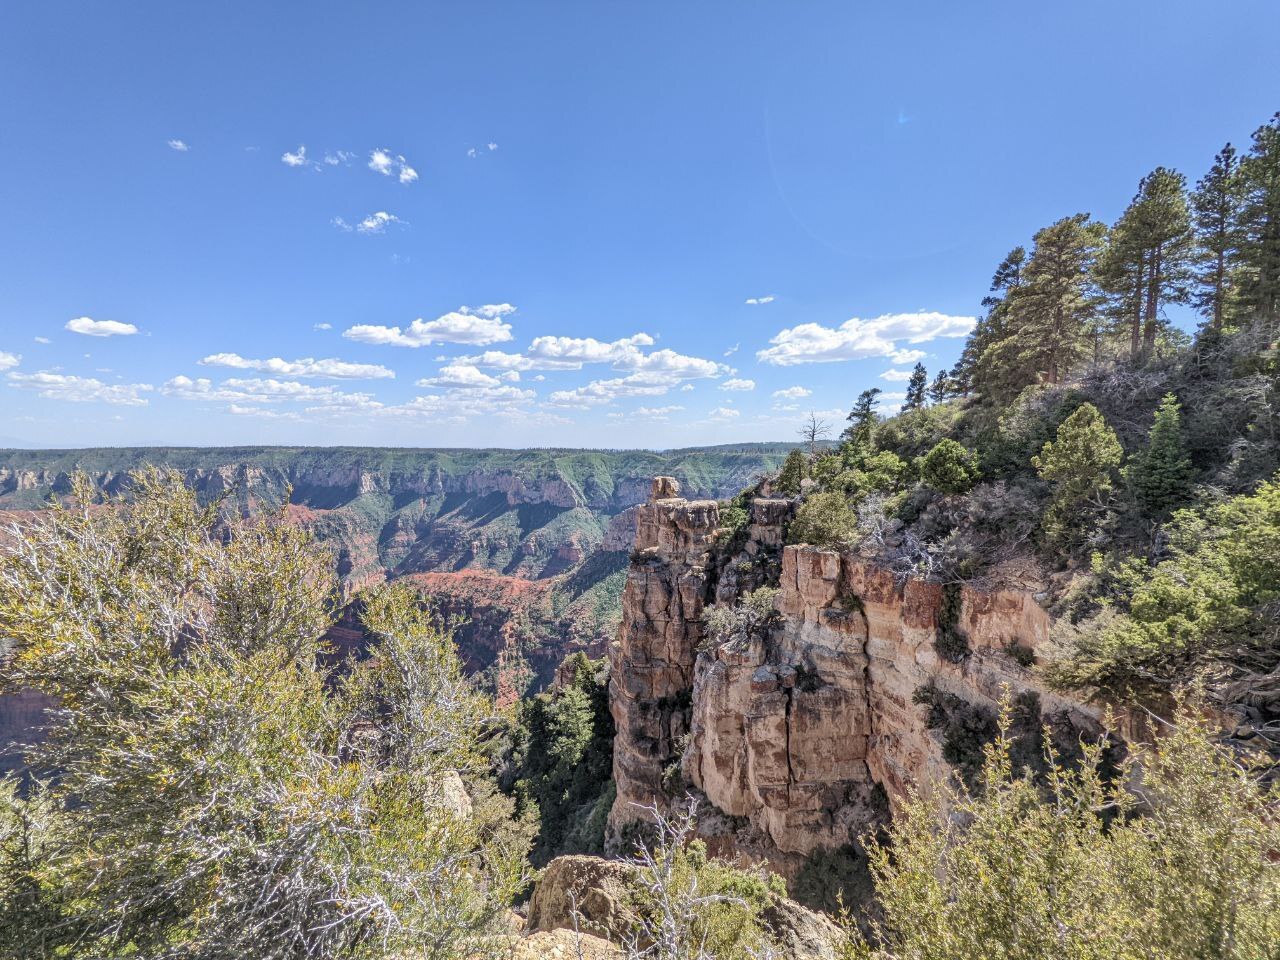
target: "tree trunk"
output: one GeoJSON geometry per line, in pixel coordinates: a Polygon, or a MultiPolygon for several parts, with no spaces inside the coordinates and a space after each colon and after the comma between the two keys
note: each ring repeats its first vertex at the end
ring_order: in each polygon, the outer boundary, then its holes
{"type": "Polygon", "coordinates": [[[1131,363],[1135,364],[1140,360],[1142,313],[1144,283],[1143,260],[1140,256],[1137,267],[1133,297],[1132,315],[1130,321],[1130,357],[1131,363]]]}
{"type": "Polygon", "coordinates": [[[1159,293],[1161,266],[1160,251],[1157,247],[1152,253],[1152,260],[1148,277],[1146,302],[1143,333],[1142,358],[1144,362],[1153,355],[1156,340],[1159,293]]]}

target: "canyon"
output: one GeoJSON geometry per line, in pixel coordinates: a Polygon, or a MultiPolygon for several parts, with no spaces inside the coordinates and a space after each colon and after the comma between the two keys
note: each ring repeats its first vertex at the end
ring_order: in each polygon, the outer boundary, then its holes
{"type": "MultiPolygon", "coordinates": [[[[282,509],[288,521],[307,528],[332,553],[346,608],[327,638],[340,653],[360,647],[357,595],[361,589],[392,579],[411,577],[431,595],[444,615],[460,622],[456,635],[464,664],[504,704],[547,685],[563,657],[577,651],[600,655],[617,628],[621,590],[634,533],[635,515],[655,474],[670,473],[701,497],[730,497],[780,465],[790,444],[748,444],[666,451],[520,450],[431,450],[402,448],[119,448],[54,451],[0,450],[0,528],[21,522],[53,497],[66,496],[75,473],[84,473],[104,496],[124,493],[132,471],[150,465],[171,468],[206,502],[219,499],[228,522],[282,509]]],[[[34,725],[44,703],[31,692],[0,694],[0,774],[21,767],[20,751],[5,747],[34,725]]]]}
{"type": "Polygon", "coordinates": [[[1101,736],[1101,708],[1049,691],[1030,668],[1050,641],[1051,619],[1031,589],[1015,586],[987,591],[898,577],[852,550],[839,551],[783,542],[791,502],[763,496],[751,502],[749,525],[737,533],[721,528],[717,502],[682,497],[676,478],[658,478],[637,518],[637,539],[624,590],[622,624],[611,650],[611,709],[616,725],[613,766],[618,795],[609,820],[615,844],[648,815],[645,808],[689,793],[699,802],[701,835],[713,852],[744,863],[762,863],[793,880],[816,851],[847,849],[891,814],[913,787],[927,789],[964,770],[963,733],[975,727],[992,730],[1003,701],[1015,705],[1021,730],[1050,729],[1054,742],[1068,749],[1083,736],[1101,736]],[[711,605],[738,604],[746,593],[764,586],[776,588],[773,617],[765,629],[719,642],[708,635],[704,615],[711,605]]]}

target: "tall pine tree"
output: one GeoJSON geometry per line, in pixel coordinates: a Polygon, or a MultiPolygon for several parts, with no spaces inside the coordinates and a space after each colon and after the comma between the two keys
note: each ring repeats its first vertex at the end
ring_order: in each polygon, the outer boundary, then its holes
{"type": "Polygon", "coordinates": [[[990,344],[979,359],[976,382],[982,393],[993,396],[1011,396],[1035,381],[1058,384],[1086,354],[1098,300],[1092,280],[1092,269],[1106,228],[1083,213],[1064,218],[1037,232],[1033,251],[1021,271],[1019,284],[1009,292],[1001,321],[1005,335],[990,344]]]}
{"type": "Polygon", "coordinates": [[[1163,322],[1162,308],[1165,304],[1185,302],[1189,296],[1194,236],[1187,202],[1185,177],[1175,171],[1159,166],[1140,181],[1138,192],[1112,231],[1097,266],[1098,283],[1109,296],[1113,316],[1128,329],[1130,359],[1135,362],[1153,355],[1158,333],[1163,322]]]}
{"type": "Polygon", "coordinates": [[[1241,262],[1243,267],[1240,288],[1240,303],[1244,315],[1262,323],[1272,339],[1280,334],[1280,112],[1255,132],[1250,152],[1241,162],[1240,169],[1244,192],[1241,220],[1243,235],[1241,262]]]}
{"type": "Polygon", "coordinates": [[[974,389],[979,361],[984,351],[990,346],[1007,335],[1006,322],[1008,298],[1020,283],[1022,268],[1026,260],[1026,249],[1018,245],[998,265],[992,280],[989,293],[981,302],[987,313],[979,320],[966,342],[961,355],[950,374],[953,392],[966,396],[974,389]]]}
{"type": "Polygon", "coordinates": [[[924,408],[928,382],[927,371],[922,363],[917,362],[912,371],[906,390],[906,395],[902,410],[909,411],[924,408]]]}
{"type": "Polygon", "coordinates": [[[841,437],[846,457],[867,455],[871,452],[873,435],[877,416],[874,410],[878,402],[877,398],[882,391],[878,388],[869,388],[860,394],[847,418],[849,425],[843,432],[841,437]]]}
{"type": "Polygon", "coordinates": [[[1211,168],[1197,184],[1191,198],[1197,244],[1196,283],[1193,303],[1208,320],[1211,331],[1221,331],[1226,323],[1232,298],[1233,280],[1240,254],[1241,236],[1240,222],[1242,193],[1242,185],[1236,152],[1232,144],[1227,144],[1217,155],[1211,168]]]}

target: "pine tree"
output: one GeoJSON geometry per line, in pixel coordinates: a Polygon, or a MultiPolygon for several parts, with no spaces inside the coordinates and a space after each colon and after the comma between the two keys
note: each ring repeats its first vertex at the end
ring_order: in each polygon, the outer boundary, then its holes
{"type": "Polygon", "coordinates": [[[945,370],[940,370],[930,386],[928,393],[930,401],[935,404],[941,403],[947,399],[952,393],[952,383],[945,370]]]}
{"type": "Polygon", "coordinates": [[[1089,343],[1090,326],[1096,312],[1097,299],[1090,275],[1106,228],[1083,213],[1061,219],[1036,233],[1034,250],[1022,271],[1020,284],[1008,294],[1008,313],[1004,321],[1009,334],[986,349],[978,365],[983,392],[1009,396],[1038,380],[1057,385],[1086,354],[1089,343]]]}
{"type": "Polygon", "coordinates": [[[967,396],[974,387],[979,361],[984,351],[992,344],[1006,335],[1005,320],[1009,295],[1017,288],[1021,280],[1021,272],[1026,259],[1026,251],[1021,245],[1008,253],[998,266],[992,280],[989,293],[981,302],[987,313],[978,322],[967,340],[960,357],[950,373],[954,393],[967,396]]]}
{"type": "Polygon", "coordinates": [[[907,411],[922,409],[925,404],[925,396],[928,382],[927,371],[922,363],[918,362],[914,367],[906,389],[906,395],[902,410],[907,411]]]}
{"type": "Polygon", "coordinates": [[[1244,194],[1241,219],[1243,234],[1241,262],[1243,268],[1240,289],[1240,301],[1244,315],[1262,322],[1273,338],[1280,327],[1280,112],[1255,132],[1251,149],[1240,165],[1244,194]]]}
{"type": "Polygon", "coordinates": [[[878,402],[877,398],[882,391],[878,388],[869,388],[860,394],[847,418],[850,425],[843,431],[841,439],[846,449],[846,455],[864,455],[871,453],[873,432],[877,418],[875,408],[878,402]]]}
{"type": "Polygon", "coordinates": [[[1187,203],[1185,176],[1172,170],[1158,167],[1140,181],[1138,192],[1114,228],[1099,264],[1099,281],[1110,294],[1117,314],[1128,318],[1131,360],[1135,362],[1153,355],[1159,329],[1162,323],[1161,309],[1165,304],[1185,302],[1189,295],[1191,257],[1194,251],[1192,225],[1187,203]]]}
{"type": "Polygon", "coordinates": [[[782,469],[775,484],[778,491],[788,496],[798,496],[801,491],[802,482],[808,476],[807,465],[807,460],[804,453],[798,448],[791,450],[784,462],[782,469]]]}
{"type": "Polygon", "coordinates": [[[1086,539],[1091,531],[1095,517],[1104,509],[1113,484],[1113,474],[1123,458],[1123,450],[1115,433],[1095,406],[1084,402],[1059,426],[1054,440],[1047,442],[1032,462],[1041,477],[1053,486],[1053,499],[1045,519],[1046,529],[1052,539],[1065,545],[1072,545],[1086,539]]]}
{"type": "Polygon", "coordinates": [[[1156,413],[1145,450],[1131,458],[1126,474],[1135,496],[1144,514],[1154,519],[1163,520],[1176,507],[1186,501],[1190,488],[1192,473],[1181,431],[1180,404],[1171,392],[1165,395],[1156,413]]]}
{"type": "Polygon", "coordinates": [[[1216,331],[1223,329],[1232,295],[1233,276],[1239,260],[1241,239],[1240,223],[1242,188],[1235,148],[1228,143],[1217,155],[1209,171],[1197,184],[1191,196],[1198,250],[1194,304],[1209,321],[1210,329],[1216,331]]]}

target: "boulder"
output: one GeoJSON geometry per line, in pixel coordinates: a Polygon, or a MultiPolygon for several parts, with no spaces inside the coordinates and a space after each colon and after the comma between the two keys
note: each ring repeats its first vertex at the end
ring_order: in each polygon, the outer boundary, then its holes
{"type": "Polygon", "coordinates": [[[628,887],[634,878],[634,869],[625,863],[586,856],[562,856],[550,862],[538,880],[529,904],[527,927],[530,932],[573,929],[575,908],[579,916],[578,930],[619,943],[633,930],[637,918],[628,905],[628,887]]]}

